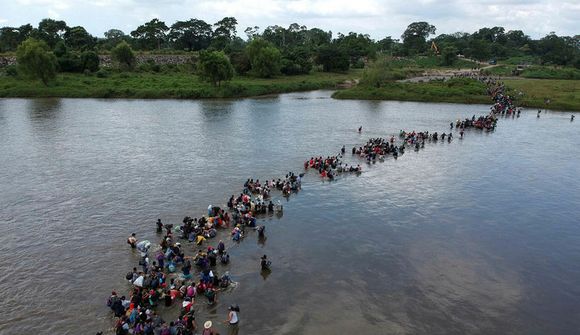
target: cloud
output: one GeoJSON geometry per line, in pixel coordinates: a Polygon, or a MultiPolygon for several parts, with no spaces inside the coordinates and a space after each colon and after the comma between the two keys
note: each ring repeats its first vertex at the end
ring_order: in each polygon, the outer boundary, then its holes
{"type": "Polygon", "coordinates": [[[36,7],[43,6],[61,10],[67,9],[71,7],[72,3],[72,1],[64,0],[16,0],[16,3],[22,6],[32,6],[36,7]]]}
{"type": "Polygon", "coordinates": [[[225,16],[237,17],[240,36],[246,26],[258,26],[263,29],[270,25],[287,26],[294,22],[335,32],[347,33],[351,31],[370,34],[376,40],[388,35],[398,38],[410,22],[425,21],[437,26],[437,33],[473,32],[482,27],[504,26],[507,30],[519,29],[535,38],[539,38],[553,31],[560,35],[574,35],[579,34],[577,20],[580,15],[580,2],[576,0],[489,0],[485,1],[463,0],[295,0],[95,0],[90,2],[69,0],[13,0],[2,5],[3,24],[17,26],[28,23],[37,24],[42,18],[53,17],[64,20],[70,25],[81,25],[97,36],[112,28],[120,28],[128,32],[156,16],[170,25],[175,21],[198,18],[213,24],[225,16]]]}

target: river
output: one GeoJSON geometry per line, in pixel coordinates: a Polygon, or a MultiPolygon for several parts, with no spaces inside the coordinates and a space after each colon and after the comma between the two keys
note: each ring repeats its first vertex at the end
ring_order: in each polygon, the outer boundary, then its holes
{"type": "MultiPolygon", "coordinates": [[[[425,149],[369,166],[363,163],[363,174],[342,176],[329,184],[311,173],[305,176],[302,191],[284,201],[284,215],[259,220],[267,226],[265,243],[258,243],[255,233],[231,248],[232,262],[229,269],[238,287],[219,296],[216,308],[197,303],[198,325],[209,318],[220,330],[230,302],[241,305],[241,334],[573,334],[580,328],[580,121],[570,122],[570,113],[544,112],[538,119],[534,110],[525,110],[520,118],[501,118],[494,134],[468,130],[464,139],[427,144],[425,149]],[[272,274],[264,279],[258,271],[260,255],[267,254],[274,264],[272,274]]],[[[0,240],[0,334],[92,334],[112,328],[112,314],[105,304],[112,288],[124,293],[129,289],[124,277],[139,259],[124,242],[130,233],[156,242],[155,219],[178,224],[185,215],[200,217],[209,204],[223,205],[231,194],[238,194],[246,178],[282,178],[287,171],[302,172],[302,163],[311,156],[336,154],[343,144],[348,151],[369,138],[397,134],[400,129],[448,132],[449,121],[489,112],[489,105],[474,105],[332,100],[328,90],[249,99],[210,101],[54,99],[0,99],[0,220],[3,229],[0,240]]]]}

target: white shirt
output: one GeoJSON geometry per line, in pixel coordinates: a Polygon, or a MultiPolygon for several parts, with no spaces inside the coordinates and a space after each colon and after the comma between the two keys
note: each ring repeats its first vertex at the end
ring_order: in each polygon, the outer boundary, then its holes
{"type": "Polygon", "coordinates": [[[231,318],[229,322],[231,324],[235,324],[239,321],[238,316],[236,311],[230,311],[231,318]]]}

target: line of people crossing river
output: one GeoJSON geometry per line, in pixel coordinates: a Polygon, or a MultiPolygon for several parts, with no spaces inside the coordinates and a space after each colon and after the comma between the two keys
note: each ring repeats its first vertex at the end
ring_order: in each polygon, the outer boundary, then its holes
{"type": "MultiPolygon", "coordinates": [[[[155,224],[159,241],[140,240],[136,234],[131,234],[126,241],[139,256],[139,264],[126,273],[128,293],[123,295],[114,290],[106,303],[116,318],[111,332],[117,334],[155,335],[218,334],[218,330],[227,327],[227,334],[239,334],[241,310],[238,305],[230,305],[222,321],[224,327],[216,327],[214,319],[197,324],[196,310],[203,309],[203,305],[214,307],[219,304],[220,296],[234,290],[238,284],[234,281],[236,260],[230,248],[250,236],[263,241],[266,236],[266,228],[259,220],[268,215],[282,216],[284,209],[280,201],[274,198],[293,196],[301,190],[302,181],[306,174],[316,174],[324,180],[333,180],[342,175],[363,173],[361,163],[381,162],[390,157],[397,159],[408,150],[423,150],[427,144],[442,141],[452,142],[457,138],[462,139],[468,129],[490,132],[496,130],[499,115],[520,116],[521,109],[516,107],[511,97],[506,94],[503,83],[484,78],[479,78],[487,84],[487,91],[493,102],[488,114],[450,122],[448,132],[401,130],[397,136],[370,138],[365,144],[349,149],[351,157],[346,163],[347,149],[344,145],[336,155],[312,157],[304,161],[304,171],[297,174],[290,172],[281,178],[270,180],[248,179],[243,183],[240,193],[231,195],[223,208],[209,204],[205,215],[193,217],[185,216],[179,225],[164,223],[159,218],[155,224]],[[176,305],[180,312],[175,320],[163,320],[162,310],[176,305]]],[[[256,271],[265,276],[276,266],[268,255],[263,255],[256,261],[256,271]]],[[[362,126],[357,131],[362,134],[362,126]]]]}

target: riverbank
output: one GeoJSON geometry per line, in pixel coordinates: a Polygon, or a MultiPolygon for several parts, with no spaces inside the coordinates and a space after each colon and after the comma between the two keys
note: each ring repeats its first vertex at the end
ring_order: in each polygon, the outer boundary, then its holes
{"type": "Polygon", "coordinates": [[[559,110],[580,111],[580,80],[562,80],[540,79],[508,79],[503,81],[509,89],[510,94],[514,95],[517,99],[519,105],[525,107],[545,108],[559,110]]]}
{"type": "Polygon", "coordinates": [[[489,103],[490,99],[485,93],[486,89],[485,84],[469,79],[452,79],[447,81],[434,81],[426,83],[396,82],[390,82],[383,84],[380,88],[364,86],[360,86],[350,89],[338,91],[333,94],[333,98],[342,99],[381,100],[394,100],[409,101],[432,102],[467,103],[489,103]]]}
{"type": "MultiPolygon", "coordinates": [[[[234,98],[323,89],[335,89],[345,82],[354,82],[363,75],[361,70],[352,70],[344,74],[316,72],[309,75],[279,77],[270,79],[263,79],[248,77],[236,77],[230,82],[216,88],[194,75],[178,72],[161,73],[139,72],[130,73],[104,72],[107,75],[59,74],[55,82],[46,87],[40,82],[7,76],[3,76],[0,86],[0,98],[44,98],[51,97],[74,98],[122,98],[169,99],[234,98]]],[[[468,79],[458,78],[445,81],[415,82],[386,82],[379,88],[362,85],[335,92],[332,98],[343,99],[372,100],[389,100],[480,104],[489,102],[489,98],[485,95],[485,84],[468,79]]],[[[516,96],[521,106],[562,110],[580,111],[580,80],[524,79],[504,79],[512,95],[516,96]]]]}
{"type": "MultiPolygon", "coordinates": [[[[488,103],[490,98],[485,95],[485,85],[474,80],[463,78],[459,78],[446,81],[414,82],[388,82],[379,88],[364,86],[359,86],[351,89],[334,92],[333,99],[390,100],[459,103],[488,103]]],[[[516,97],[518,104],[525,107],[544,108],[559,110],[580,111],[580,81],[574,80],[514,79],[506,79],[505,81],[509,93],[516,97]]]]}
{"type": "Polygon", "coordinates": [[[105,75],[59,74],[55,82],[45,87],[41,82],[6,76],[2,77],[2,82],[0,86],[0,97],[7,98],[40,98],[51,97],[74,98],[131,98],[154,99],[187,99],[210,98],[231,98],[257,96],[272,94],[335,88],[339,84],[359,76],[359,71],[351,71],[343,74],[317,72],[307,75],[278,77],[270,79],[264,79],[248,77],[235,77],[231,82],[223,84],[219,87],[215,87],[194,75],[185,73],[155,73],[143,72],[127,73],[105,72],[105,75]]]}

